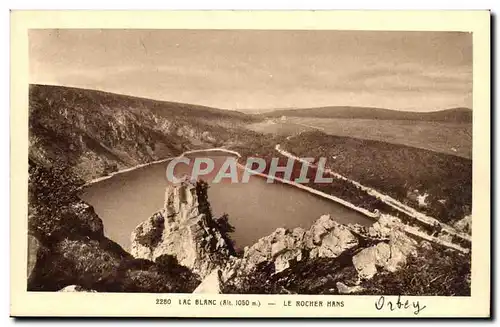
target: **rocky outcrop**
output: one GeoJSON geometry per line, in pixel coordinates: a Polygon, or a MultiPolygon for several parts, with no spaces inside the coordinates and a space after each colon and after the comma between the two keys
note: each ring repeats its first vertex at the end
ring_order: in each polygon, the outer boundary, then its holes
{"type": "Polygon", "coordinates": [[[135,259],[116,243],[105,237],[102,222],[91,206],[78,198],[78,185],[65,167],[54,166],[50,167],[29,158],[28,209],[27,291],[58,291],[69,285],[76,285],[100,292],[160,292],[164,293],[181,292],[192,292],[199,283],[199,279],[187,268],[178,264],[177,260],[169,256],[162,256],[155,261],[135,259]]]}
{"type": "Polygon", "coordinates": [[[93,290],[88,290],[82,287],[83,286],[75,285],[70,285],[65,287],[62,289],[58,291],[61,292],[97,292],[93,290]]]}
{"type": "Polygon", "coordinates": [[[246,122],[260,120],[256,117],[237,112],[187,104],[159,101],[91,90],[47,85],[29,85],[29,129],[30,155],[50,164],[56,162],[62,162],[71,167],[76,174],[86,181],[106,175],[114,171],[177,155],[191,148],[213,147],[234,139],[236,129],[240,135],[249,134],[248,130],[238,126],[246,122]],[[229,127],[222,126],[224,121],[229,127]]]}
{"type": "Polygon", "coordinates": [[[380,243],[375,246],[370,247],[363,250],[352,258],[353,264],[361,278],[368,279],[372,278],[377,272],[377,267],[381,266],[381,267],[385,266],[391,255],[390,248],[388,244],[384,243],[380,243]]]}
{"type": "MultiPolygon", "coordinates": [[[[227,285],[237,289],[247,283],[259,283],[248,276],[261,276],[256,279],[270,280],[276,276],[288,276],[296,270],[305,271],[317,264],[331,266],[332,274],[336,269],[339,280],[335,280],[331,288],[342,294],[359,293],[364,289],[358,283],[371,278],[381,270],[394,272],[405,266],[408,256],[416,254],[417,242],[405,234],[404,227],[398,218],[387,215],[381,215],[378,221],[368,228],[356,225],[338,223],[335,218],[328,215],[321,216],[309,229],[299,228],[290,229],[278,228],[271,234],[260,239],[254,244],[245,248],[241,256],[236,256],[228,239],[212,215],[203,183],[190,181],[186,178],[177,184],[168,186],[165,192],[164,208],[136,227],[132,234],[131,254],[136,258],[154,261],[165,255],[171,255],[181,264],[199,276],[202,281],[195,291],[197,293],[222,293],[227,285]]],[[[332,279],[326,275],[312,283],[321,283],[321,278],[332,279]]],[[[321,274],[326,272],[323,265],[321,274]]]]}
{"type": "Polygon", "coordinates": [[[154,261],[158,257],[167,254],[176,257],[179,263],[189,268],[203,278],[213,270],[223,266],[234,252],[219,229],[216,221],[212,218],[209,205],[205,196],[198,197],[202,191],[202,184],[185,180],[175,185],[168,186],[165,193],[165,200],[163,209],[144,222],[137,226],[132,235],[131,254],[135,257],[154,261]]]}
{"type": "Polygon", "coordinates": [[[104,230],[102,221],[95,212],[93,207],[83,201],[79,197],[81,181],[72,174],[70,168],[58,165],[46,166],[41,162],[29,157],[28,206],[28,229],[31,234],[43,243],[52,244],[72,235],[84,236],[95,239],[104,237],[104,230]]]}
{"type": "Polygon", "coordinates": [[[79,225],[82,226],[85,231],[86,235],[90,235],[95,238],[99,238],[104,237],[104,226],[102,221],[98,215],[95,212],[94,208],[85,202],[83,201],[79,201],[71,205],[73,216],[79,221],[79,225]]]}
{"type": "Polygon", "coordinates": [[[309,230],[305,230],[302,228],[297,228],[290,230],[279,228],[270,235],[262,238],[255,244],[244,249],[243,257],[234,265],[241,272],[249,272],[263,262],[274,262],[275,272],[278,273],[290,267],[293,262],[319,258],[336,258],[345,251],[357,246],[358,240],[347,227],[338,223],[328,215],[324,215],[313,224],[309,230]]]}
{"type": "Polygon", "coordinates": [[[472,215],[468,215],[458,221],[454,224],[454,228],[461,232],[467,233],[467,234],[471,235],[472,233],[472,215]]]}

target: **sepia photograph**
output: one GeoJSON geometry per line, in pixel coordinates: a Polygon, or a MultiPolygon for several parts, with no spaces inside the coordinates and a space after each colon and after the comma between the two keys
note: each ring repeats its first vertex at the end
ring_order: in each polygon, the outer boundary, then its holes
{"type": "Polygon", "coordinates": [[[424,315],[427,305],[416,297],[470,298],[475,281],[472,277],[473,233],[478,225],[473,200],[473,167],[476,163],[473,125],[474,101],[473,33],[460,30],[267,29],[123,28],[30,28],[27,32],[27,172],[26,253],[24,286],[27,293],[39,294],[71,292],[90,294],[150,294],[156,305],[226,306],[317,308],[342,310],[351,298],[370,296],[373,309],[391,312],[394,306],[408,308],[406,315],[424,315]],[[256,295],[314,295],[326,297],[265,301],[256,295]],[[198,298],[179,300],[164,294],[194,294],[198,298]],[[213,295],[240,295],[228,300],[214,300],[213,295]]]}

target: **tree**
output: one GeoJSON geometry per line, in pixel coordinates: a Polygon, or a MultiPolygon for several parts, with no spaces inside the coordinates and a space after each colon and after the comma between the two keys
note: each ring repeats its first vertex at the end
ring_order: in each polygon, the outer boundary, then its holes
{"type": "Polygon", "coordinates": [[[230,248],[233,253],[235,253],[235,244],[234,242],[229,235],[229,234],[234,232],[235,231],[235,227],[230,224],[229,219],[229,215],[225,212],[222,216],[214,220],[223,238],[230,248]]]}
{"type": "Polygon", "coordinates": [[[55,164],[51,167],[45,167],[30,159],[29,160],[28,201],[29,230],[41,240],[47,240],[63,236],[69,231],[75,228],[79,228],[80,223],[74,216],[74,211],[70,206],[79,201],[80,186],[84,183],[75,176],[67,166],[60,164],[55,164]]]}

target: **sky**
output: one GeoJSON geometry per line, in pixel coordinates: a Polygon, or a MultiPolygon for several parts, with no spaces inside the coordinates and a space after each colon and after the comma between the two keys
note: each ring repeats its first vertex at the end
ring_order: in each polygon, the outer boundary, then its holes
{"type": "Polygon", "coordinates": [[[366,31],[279,31],[235,30],[29,30],[30,83],[60,85],[87,88],[155,99],[204,105],[219,108],[245,111],[275,108],[299,108],[329,106],[362,106],[415,111],[430,111],[456,107],[472,107],[472,34],[453,32],[388,32],[366,31]]]}

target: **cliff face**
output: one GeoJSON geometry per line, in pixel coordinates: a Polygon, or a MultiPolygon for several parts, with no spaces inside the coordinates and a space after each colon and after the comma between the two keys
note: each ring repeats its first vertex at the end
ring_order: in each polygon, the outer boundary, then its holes
{"type": "Polygon", "coordinates": [[[233,136],[248,133],[240,126],[256,118],[240,113],[192,105],[150,100],[91,90],[45,85],[31,85],[29,97],[29,128],[30,156],[49,165],[62,164],[71,167],[80,178],[88,180],[105,175],[117,170],[176,155],[188,149],[218,146],[234,138],[233,136]]]}
{"type": "MultiPolygon", "coordinates": [[[[28,277],[27,290],[32,291],[56,291],[64,288],[69,285],[76,285],[80,288],[102,292],[191,292],[199,283],[197,277],[187,268],[180,265],[175,258],[168,256],[157,258],[156,262],[135,259],[117,244],[105,237],[102,232],[85,235],[81,234],[78,229],[74,229],[69,233],[67,228],[63,228],[64,234],[57,238],[35,236],[31,234],[28,237],[28,277]]],[[[95,219],[99,219],[92,210],[95,219]]]]}

